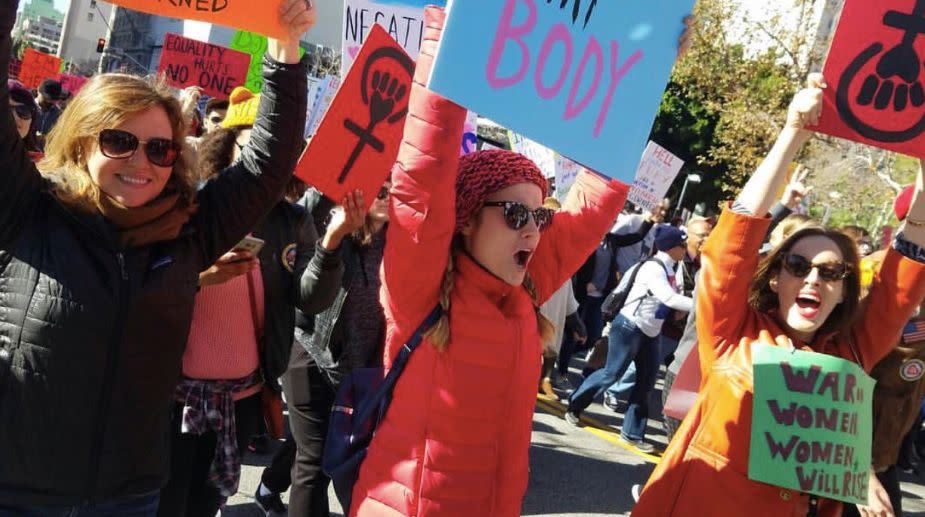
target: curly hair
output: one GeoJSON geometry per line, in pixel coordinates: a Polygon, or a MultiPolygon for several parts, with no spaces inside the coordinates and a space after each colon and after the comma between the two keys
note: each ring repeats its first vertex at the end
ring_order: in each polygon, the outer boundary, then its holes
{"type": "Polygon", "coordinates": [[[199,145],[198,158],[196,169],[200,181],[205,181],[217,174],[232,164],[234,147],[242,128],[218,128],[202,137],[199,145]]]}

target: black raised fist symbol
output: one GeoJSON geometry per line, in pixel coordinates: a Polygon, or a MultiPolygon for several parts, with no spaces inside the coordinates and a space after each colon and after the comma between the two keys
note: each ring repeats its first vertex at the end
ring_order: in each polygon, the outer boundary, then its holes
{"type": "Polygon", "coordinates": [[[881,56],[876,66],[876,73],[867,76],[856,99],[859,105],[866,106],[873,103],[875,110],[885,110],[892,104],[893,111],[902,112],[910,102],[916,108],[925,103],[925,92],[919,77],[922,70],[920,59],[914,47],[917,36],[925,31],[923,27],[925,10],[925,0],[917,0],[911,14],[904,13],[896,10],[886,12],[883,21],[884,25],[904,31],[902,41],[881,56]]]}
{"type": "Polygon", "coordinates": [[[903,42],[891,49],[881,57],[876,67],[876,74],[871,74],[866,78],[858,95],[857,101],[859,105],[866,106],[873,103],[875,109],[880,110],[886,109],[892,104],[893,109],[898,112],[904,110],[910,102],[914,107],[918,107],[925,103],[925,91],[919,78],[921,70],[921,64],[913,46],[903,42]]]}
{"type": "Polygon", "coordinates": [[[387,72],[382,73],[375,71],[372,76],[371,83],[370,111],[371,121],[371,125],[376,125],[390,115],[395,108],[396,104],[402,100],[407,92],[407,88],[404,84],[400,84],[397,78],[393,77],[387,72]]]}

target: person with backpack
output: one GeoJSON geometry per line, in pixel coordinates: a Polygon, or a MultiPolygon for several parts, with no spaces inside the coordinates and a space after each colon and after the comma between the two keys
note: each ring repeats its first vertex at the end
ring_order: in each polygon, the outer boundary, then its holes
{"type": "Polygon", "coordinates": [[[636,362],[637,380],[631,394],[621,433],[621,439],[642,452],[653,452],[655,447],[644,440],[649,409],[648,396],[653,387],[658,369],[658,337],[665,319],[671,309],[690,312],[694,300],[681,294],[681,286],[674,273],[679,262],[686,252],[686,238],[681,229],[668,225],[659,225],[655,231],[655,246],[658,251],[655,255],[630,269],[614,293],[626,297],[617,303],[618,307],[609,307],[606,300],[603,308],[615,314],[609,337],[607,358],[604,367],[590,375],[570,397],[565,418],[572,425],[579,425],[581,412],[590,405],[593,400],[621,378],[631,362],[636,362]]]}

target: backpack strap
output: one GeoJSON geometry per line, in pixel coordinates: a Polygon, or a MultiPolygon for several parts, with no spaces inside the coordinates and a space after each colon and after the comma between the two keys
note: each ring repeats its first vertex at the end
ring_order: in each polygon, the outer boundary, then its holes
{"type": "MultiPolygon", "coordinates": [[[[646,263],[652,261],[658,262],[664,268],[664,263],[660,260],[653,256],[648,258],[639,264],[640,265],[636,268],[628,281],[628,293],[632,290],[637,275],[644,265],[646,263]]],[[[638,311],[642,301],[652,295],[652,291],[647,289],[646,293],[629,302],[626,302],[622,305],[625,307],[634,303],[640,302],[637,306],[633,313],[634,317],[638,311]]]]}
{"type": "MultiPolygon", "coordinates": [[[[442,313],[442,308],[438,303],[436,306],[419,326],[406,343],[403,345],[388,371],[382,385],[383,399],[378,405],[377,425],[382,419],[390,403],[392,394],[395,386],[409,360],[411,355],[419,346],[423,339],[423,334],[438,321],[442,313]]],[[[361,415],[356,421],[361,422],[367,420],[361,415]]]]}

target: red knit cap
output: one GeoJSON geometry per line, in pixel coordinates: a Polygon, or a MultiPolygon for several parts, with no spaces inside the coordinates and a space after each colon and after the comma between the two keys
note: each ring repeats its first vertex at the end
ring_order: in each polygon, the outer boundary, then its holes
{"type": "Polygon", "coordinates": [[[541,171],[531,160],[520,154],[504,150],[485,150],[471,153],[460,158],[458,176],[456,186],[456,232],[460,231],[487,198],[497,191],[519,183],[532,183],[540,187],[544,199],[547,194],[547,181],[541,171]]]}
{"type": "Polygon", "coordinates": [[[897,196],[894,202],[894,212],[899,220],[902,221],[906,218],[912,201],[912,197],[914,190],[914,186],[908,186],[897,196]]]}

